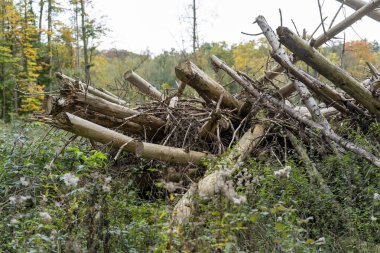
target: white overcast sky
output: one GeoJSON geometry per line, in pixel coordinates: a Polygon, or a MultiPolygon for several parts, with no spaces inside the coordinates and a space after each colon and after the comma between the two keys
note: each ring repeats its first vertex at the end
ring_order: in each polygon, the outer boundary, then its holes
{"type": "MultiPolygon", "coordinates": [[[[180,50],[184,49],[189,50],[191,45],[190,41],[191,23],[191,8],[192,0],[93,0],[94,6],[93,14],[97,16],[104,15],[106,26],[112,30],[101,42],[99,48],[103,49],[112,48],[124,49],[138,53],[148,50],[154,54],[158,54],[165,50],[173,48],[180,50]]],[[[251,24],[258,15],[263,15],[274,29],[280,25],[279,9],[281,9],[283,18],[283,25],[295,30],[291,20],[293,19],[300,33],[304,27],[310,33],[320,24],[320,19],[317,0],[197,0],[199,21],[199,34],[200,42],[214,42],[225,41],[230,44],[246,41],[253,38],[242,34],[240,32],[256,33],[260,32],[258,26],[251,24]]],[[[367,17],[365,17],[350,28],[346,30],[346,36],[348,40],[368,39],[369,41],[380,40],[379,23],[367,17]]],[[[323,15],[328,17],[326,23],[327,27],[341,4],[335,0],[320,0],[323,4],[323,15]]],[[[346,6],[345,11],[340,13],[335,23],[340,21],[344,18],[344,14],[349,15],[354,11],[346,6]]],[[[318,35],[323,30],[319,30],[318,35]]]]}

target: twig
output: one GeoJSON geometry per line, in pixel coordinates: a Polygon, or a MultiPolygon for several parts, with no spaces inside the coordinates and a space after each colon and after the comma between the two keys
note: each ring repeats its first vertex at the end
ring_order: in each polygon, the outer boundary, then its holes
{"type": "Polygon", "coordinates": [[[253,34],[251,33],[241,32],[242,34],[250,36],[258,36],[264,34],[262,32],[260,33],[253,34]]]}
{"type": "Polygon", "coordinates": [[[291,21],[292,22],[298,36],[301,37],[301,36],[294,21],[292,18],[291,21]]]}
{"type": "Polygon", "coordinates": [[[344,5],[345,1],[346,0],[343,0],[342,3],[334,16],[329,26],[329,28],[330,30],[333,25],[335,21],[335,20],[342,9],[344,5]]]}
{"type": "Polygon", "coordinates": [[[320,0],[318,0],[318,5],[319,11],[321,22],[322,27],[324,32],[324,34],[326,34],[326,30],[324,25],[324,21],[322,11],[322,7],[320,3],[320,0]]]}

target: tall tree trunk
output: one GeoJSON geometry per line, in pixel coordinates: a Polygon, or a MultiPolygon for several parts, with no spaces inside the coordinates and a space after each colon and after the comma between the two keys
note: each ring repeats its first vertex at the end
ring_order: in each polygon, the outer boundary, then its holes
{"type": "Polygon", "coordinates": [[[85,24],[85,18],[86,14],[85,9],[85,0],[80,0],[81,10],[81,17],[82,35],[83,47],[84,57],[84,61],[85,77],[86,83],[88,84],[92,83],[90,81],[90,68],[88,50],[87,31],[85,24]]]}
{"type": "Polygon", "coordinates": [[[80,72],[80,53],[79,36],[79,10],[78,3],[79,2],[75,1],[74,12],[75,33],[76,55],[76,66],[77,74],[81,73],[80,72]]]}
{"type": "Polygon", "coordinates": [[[38,40],[41,44],[42,25],[43,13],[44,8],[45,0],[40,0],[39,5],[40,6],[39,15],[38,32],[38,40]]]}
{"type": "Polygon", "coordinates": [[[192,10],[193,14],[193,19],[192,36],[193,49],[193,53],[194,55],[197,47],[197,17],[196,4],[196,0],[193,0],[192,10]]]}
{"type": "Polygon", "coordinates": [[[52,84],[51,80],[53,75],[53,70],[52,66],[53,62],[52,43],[51,44],[52,30],[52,1],[54,0],[48,0],[48,18],[47,16],[48,22],[48,30],[47,37],[49,61],[49,91],[52,92],[52,84]]]}
{"type": "MultiPolygon", "coordinates": [[[[6,119],[7,112],[6,101],[6,88],[4,84],[5,76],[5,69],[4,62],[2,62],[0,68],[1,73],[0,74],[0,83],[1,83],[3,88],[2,89],[1,91],[2,95],[2,108],[1,112],[2,118],[5,123],[6,119]]],[[[6,39],[4,38],[5,26],[5,4],[3,1],[1,4],[1,39],[6,39]]]]}

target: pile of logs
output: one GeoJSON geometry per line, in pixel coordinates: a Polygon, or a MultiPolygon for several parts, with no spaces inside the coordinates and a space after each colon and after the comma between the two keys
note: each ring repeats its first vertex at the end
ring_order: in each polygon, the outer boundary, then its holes
{"type": "MultiPolygon", "coordinates": [[[[303,162],[311,179],[319,184],[324,192],[330,192],[322,177],[311,161],[303,144],[311,139],[318,139],[329,153],[338,154],[349,151],[362,157],[374,165],[380,168],[380,159],[364,148],[338,135],[330,124],[331,120],[350,117],[364,119],[368,122],[375,122],[380,116],[380,100],[378,96],[380,85],[380,73],[371,63],[367,63],[373,78],[359,82],[342,69],[332,63],[316,49],[361,18],[366,15],[375,19],[379,16],[378,11],[373,11],[380,5],[380,0],[374,0],[367,4],[356,1],[342,1],[357,11],[316,38],[306,41],[285,27],[279,27],[276,34],[262,16],[257,17],[256,21],[272,48],[272,58],[279,64],[261,78],[254,80],[245,74],[233,69],[216,56],[212,56],[211,61],[216,70],[225,71],[243,90],[238,94],[232,94],[193,63],[187,60],[174,68],[178,81],[178,90],[166,96],[144,79],[132,71],[125,73],[125,79],[132,84],[143,94],[151,98],[151,101],[135,109],[129,107],[128,102],[103,89],[98,89],[60,73],[55,74],[61,80],[62,88],[59,96],[53,96],[49,98],[47,109],[45,115],[35,115],[35,119],[84,137],[116,148],[118,152],[125,151],[132,153],[139,157],[179,164],[201,164],[206,159],[222,157],[236,163],[230,168],[220,168],[201,180],[197,185],[193,185],[177,205],[174,215],[177,222],[184,222],[191,214],[194,207],[194,196],[199,195],[207,198],[217,193],[223,193],[226,188],[223,184],[239,165],[254,153],[259,154],[273,141],[273,131],[279,126],[286,131],[286,141],[303,162]],[[290,84],[271,92],[267,86],[280,72],[287,76],[290,84]],[[295,65],[297,61],[302,61],[308,65],[332,83],[325,83],[295,65]],[[288,99],[294,92],[298,94],[304,106],[294,106],[288,99]],[[199,98],[183,96],[186,85],[199,93],[199,98]],[[288,54],[285,47],[293,54],[288,54]]],[[[239,203],[238,196],[230,196],[232,201],[239,203]]]]}

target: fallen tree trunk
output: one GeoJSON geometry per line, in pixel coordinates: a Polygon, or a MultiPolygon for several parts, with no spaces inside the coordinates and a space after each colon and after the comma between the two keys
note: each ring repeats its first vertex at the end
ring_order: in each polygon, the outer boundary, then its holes
{"type": "MultiPolygon", "coordinates": [[[[309,90],[305,84],[297,80],[294,80],[294,85],[300,96],[303,102],[310,113],[313,120],[324,127],[325,130],[329,132],[333,132],[333,131],[329,123],[326,119],[321,112],[319,107],[316,101],[309,90]]],[[[259,16],[256,21],[262,30],[268,41],[271,46],[274,53],[276,55],[291,66],[292,66],[291,60],[284,48],[280,44],[277,36],[267,22],[263,16],[259,16]]],[[[338,153],[336,149],[335,144],[330,141],[332,140],[327,140],[327,141],[336,154],[338,153]]]]}
{"type": "Polygon", "coordinates": [[[228,182],[228,177],[230,177],[235,170],[239,168],[240,161],[243,161],[247,156],[255,147],[260,141],[262,136],[264,135],[265,129],[263,125],[257,124],[253,129],[249,129],[238,142],[236,146],[224,160],[228,161],[233,160],[238,161],[233,168],[223,168],[208,175],[197,183],[192,185],[188,191],[184,194],[174,208],[172,219],[176,224],[185,224],[196,210],[196,201],[198,197],[208,200],[214,197],[218,194],[222,194],[223,195],[236,204],[239,204],[244,200],[237,195],[232,186],[231,182],[228,182]]]}
{"type": "Polygon", "coordinates": [[[310,45],[316,48],[320,47],[321,46],[336,35],[338,34],[350,26],[363,17],[370,13],[377,8],[380,4],[380,0],[372,0],[370,1],[364,5],[354,13],[327,31],[322,34],[316,39],[311,41],[310,45]]]}
{"type": "Polygon", "coordinates": [[[285,104],[281,101],[268,94],[262,94],[253,87],[250,82],[240,76],[233,70],[223,62],[218,65],[245,89],[249,93],[257,99],[264,101],[266,106],[271,107],[272,105],[276,106],[279,111],[283,111],[296,120],[318,131],[328,138],[342,146],[344,148],[350,151],[363,157],[376,166],[380,168],[380,159],[363,149],[357,146],[353,143],[339,136],[332,132],[326,131],[325,128],[315,122],[303,117],[296,111],[289,106],[285,104]]]}
{"type": "Polygon", "coordinates": [[[287,47],[291,51],[301,60],[318,71],[318,72],[354,98],[361,104],[371,113],[377,116],[380,116],[380,100],[373,98],[371,92],[366,89],[356,80],[343,70],[336,66],[306,42],[297,36],[286,27],[279,27],[277,30],[281,43],[287,47]]]}
{"type": "Polygon", "coordinates": [[[123,105],[127,104],[127,102],[117,97],[110,95],[95,88],[89,85],[78,80],[76,80],[72,78],[61,73],[58,72],[54,74],[60,79],[70,83],[72,87],[87,93],[87,92],[110,102],[118,104],[123,105]]]}
{"type": "Polygon", "coordinates": [[[207,102],[207,99],[217,102],[222,95],[223,97],[221,104],[223,108],[235,109],[239,109],[243,104],[234,97],[227,91],[225,90],[223,86],[211,78],[194,64],[190,61],[185,61],[177,66],[175,69],[176,75],[180,80],[195,89],[203,99],[204,97],[207,102]]]}
{"type": "Polygon", "coordinates": [[[111,129],[115,129],[132,134],[145,135],[145,130],[150,138],[155,132],[151,133],[142,126],[136,123],[132,122],[124,121],[120,119],[113,117],[108,116],[91,110],[87,108],[85,109],[78,106],[75,106],[68,111],[74,115],[90,121],[94,123],[111,129]]]}
{"type": "Polygon", "coordinates": [[[124,74],[124,78],[136,87],[139,91],[148,96],[159,101],[163,100],[163,94],[157,90],[154,86],[141,77],[133,71],[129,71],[124,74]]]}
{"type": "MultiPolygon", "coordinates": [[[[343,3],[348,6],[355,10],[358,10],[367,4],[368,4],[368,2],[360,0],[336,0],[339,2],[343,3]]],[[[379,22],[380,22],[380,11],[378,10],[373,10],[365,15],[367,15],[369,17],[379,22]]]]}
{"type": "Polygon", "coordinates": [[[213,156],[206,153],[159,145],[145,142],[141,142],[117,132],[98,125],[69,113],[65,113],[55,118],[51,124],[57,127],[73,133],[80,136],[85,137],[104,144],[108,144],[113,147],[119,148],[123,150],[135,153],[138,156],[144,158],[170,162],[183,164],[192,163],[201,164],[204,158],[213,156]]]}
{"type": "MultiPolygon", "coordinates": [[[[312,40],[310,44],[315,48],[319,47],[328,41],[360,19],[367,14],[374,10],[378,5],[378,0],[372,2],[367,4],[368,6],[363,5],[364,9],[361,9],[356,12],[352,14],[343,21],[333,27],[320,36],[316,40],[312,40]]],[[[285,70],[279,64],[272,69],[266,72],[266,74],[257,80],[258,83],[263,85],[269,81],[273,79],[285,70]]],[[[295,87],[290,86],[285,88],[290,91],[291,90],[295,91],[295,87]]],[[[290,92],[286,94],[290,94],[290,92]]],[[[287,97],[282,96],[285,98],[287,97]]]]}

